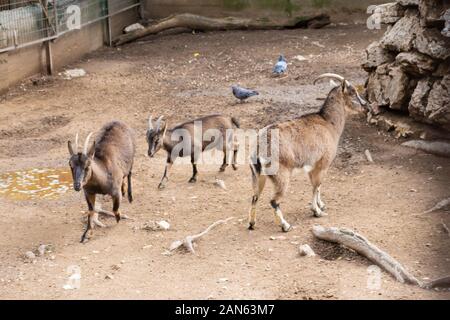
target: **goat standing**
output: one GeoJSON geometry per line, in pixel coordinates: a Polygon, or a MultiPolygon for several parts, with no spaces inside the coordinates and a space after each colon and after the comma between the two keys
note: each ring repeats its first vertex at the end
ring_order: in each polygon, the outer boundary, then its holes
{"type": "Polygon", "coordinates": [[[126,178],[128,187],[128,201],[132,203],[132,189],[131,180],[133,163],[135,152],[135,140],[133,131],[126,124],[116,121],[107,124],[102,128],[92,146],[89,149],[89,143],[92,133],[89,134],[85,141],[83,152],[78,152],[78,133],[75,140],[75,146],[72,146],[72,142],[68,140],[68,147],[70,155],[69,166],[70,164],[73,180],[73,184],[75,191],[79,191],[83,189],[89,210],[87,226],[85,231],[82,236],[81,242],[84,242],[87,234],[96,225],[100,227],[105,227],[98,219],[98,213],[95,209],[96,194],[111,195],[113,202],[113,214],[102,210],[101,213],[115,216],[117,223],[121,218],[119,211],[120,204],[123,196],[125,196],[126,178]]]}
{"type": "Polygon", "coordinates": [[[312,209],[316,217],[322,216],[325,205],[321,198],[320,189],[323,178],[336,155],[338,144],[345,125],[346,115],[346,107],[351,107],[353,103],[351,98],[356,97],[361,105],[366,105],[365,101],[360,97],[355,87],[341,76],[328,73],[320,76],[315,80],[314,85],[319,79],[328,78],[336,79],[342,83],[331,90],[320,111],[316,113],[310,114],[282,123],[270,125],[262,130],[259,137],[267,133],[267,141],[272,141],[272,133],[279,132],[273,138],[277,139],[276,148],[272,148],[270,143],[267,151],[271,153],[278,152],[278,172],[271,174],[265,175],[264,171],[268,164],[264,158],[256,154],[252,155],[251,168],[254,193],[249,218],[249,229],[253,229],[256,222],[256,205],[263,189],[268,175],[275,187],[275,193],[271,201],[271,205],[275,211],[276,220],[284,232],[288,232],[292,228],[284,218],[280,206],[280,201],[287,190],[292,172],[296,168],[302,168],[308,173],[313,189],[312,209]]]}
{"type": "Polygon", "coordinates": [[[193,174],[189,181],[191,183],[195,183],[197,175],[197,164],[199,153],[206,150],[217,149],[221,149],[224,153],[223,163],[219,170],[223,172],[228,165],[228,159],[229,151],[233,150],[232,168],[237,171],[236,161],[238,146],[234,139],[233,130],[240,127],[238,120],[233,117],[224,116],[219,114],[210,115],[180,124],[168,130],[166,121],[162,127],[161,123],[163,118],[161,115],[155,122],[150,115],[148,126],[149,125],[146,136],[148,144],[148,156],[153,157],[162,147],[167,153],[167,157],[165,171],[158,188],[161,189],[165,187],[165,183],[168,179],[168,172],[173,164],[177,157],[181,157],[190,156],[193,169],[193,174]],[[219,134],[217,135],[212,142],[204,141],[204,133],[211,129],[219,134]],[[195,125],[201,125],[200,137],[196,137],[195,130],[195,125]],[[175,146],[180,146],[180,142],[182,147],[179,151],[175,146]],[[197,150],[199,146],[201,150],[197,150]],[[185,139],[188,138],[189,142],[185,139]]]}

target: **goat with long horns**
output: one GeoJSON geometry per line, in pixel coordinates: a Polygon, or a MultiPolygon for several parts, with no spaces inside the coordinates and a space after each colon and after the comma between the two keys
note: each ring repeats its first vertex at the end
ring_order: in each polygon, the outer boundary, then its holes
{"type": "Polygon", "coordinates": [[[100,131],[94,143],[89,148],[89,143],[92,133],[88,135],[85,141],[83,151],[78,152],[78,133],[76,136],[74,145],[68,140],[68,148],[70,155],[69,165],[71,169],[73,180],[73,186],[76,192],[83,189],[89,210],[88,217],[87,227],[81,238],[81,242],[84,242],[89,231],[93,229],[95,225],[101,227],[106,226],[98,220],[98,212],[115,217],[118,223],[122,217],[119,211],[121,201],[125,194],[126,185],[128,185],[128,199],[130,203],[133,201],[131,180],[132,170],[135,152],[135,134],[126,124],[116,121],[105,125],[100,131]],[[97,194],[110,195],[113,201],[113,213],[104,210],[96,211],[95,207],[96,197],[97,194]]]}
{"type": "MultiPolygon", "coordinates": [[[[329,78],[339,81],[340,85],[336,85],[329,93],[319,112],[302,116],[286,122],[270,125],[262,130],[261,135],[268,137],[263,140],[273,141],[277,142],[268,145],[270,154],[278,153],[277,171],[269,173],[267,169],[272,165],[269,161],[259,154],[259,150],[252,155],[251,167],[254,193],[249,218],[249,229],[253,229],[256,222],[256,206],[265,185],[266,176],[272,181],[275,187],[275,192],[270,204],[275,212],[275,219],[285,233],[292,228],[284,218],[280,206],[280,201],[287,191],[292,173],[295,168],[300,168],[308,173],[313,189],[312,209],[316,218],[324,215],[325,205],[321,198],[320,188],[324,177],[336,155],[338,144],[345,126],[346,114],[346,108],[351,108],[355,98],[362,106],[366,106],[366,102],[359,94],[354,86],[340,75],[329,73],[325,73],[316,78],[314,85],[319,79],[329,78]]],[[[261,145],[257,146],[261,150],[261,145]]]]}

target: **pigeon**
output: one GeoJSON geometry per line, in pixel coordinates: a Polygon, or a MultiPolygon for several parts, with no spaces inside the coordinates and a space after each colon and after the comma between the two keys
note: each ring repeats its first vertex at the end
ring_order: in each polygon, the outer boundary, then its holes
{"type": "Polygon", "coordinates": [[[285,57],[282,55],[280,55],[277,62],[274,67],[273,70],[273,74],[278,76],[282,74],[286,71],[287,67],[287,63],[285,57]]]}
{"type": "Polygon", "coordinates": [[[242,102],[250,97],[257,95],[259,95],[258,91],[246,89],[238,86],[232,86],[232,91],[234,96],[242,102]]]}

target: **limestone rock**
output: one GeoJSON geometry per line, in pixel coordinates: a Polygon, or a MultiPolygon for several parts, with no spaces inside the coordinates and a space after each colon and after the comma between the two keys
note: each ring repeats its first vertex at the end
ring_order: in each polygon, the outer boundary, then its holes
{"type": "Polygon", "coordinates": [[[421,18],[421,25],[425,27],[439,27],[444,23],[444,19],[442,13],[447,9],[449,9],[449,5],[448,0],[419,0],[419,10],[421,18]]]}
{"type": "Polygon", "coordinates": [[[387,24],[392,24],[396,22],[402,18],[404,14],[405,10],[404,7],[401,6],[395,2],[390,2],[392,3],[387,3],[375,6],[373,10],[373,14],[377,15],[378,20],[380,23],[387,24]]]}
{"type": "Polygon", "coordinates": [[[408,9],[404,17],[402,18],[387,31],[384,35],[381,41],[381,45],[385,48],[392,51],[399,52],[406,51],[410,51],[413,46],[413,41],[414,41],[416,32],[420,29],[420,23],[419,18],[417,14],[417,10],[412,9],[408,9]]]}
{"type": "Polygon", "coordinates": [[[412,95],[408,108],[410,115],[414,118],[418,120],[426,120],[425,114],[429,93],[433,85],[433,81],[430,78],[420,79],[412,95]]]}
{"type": "Polygon", "coordinates": [[[449,129],[450,129],[450,75],[446,75],[441,81],[436,81],[433,86],[429,94],[427,107],[426,108],[426,115],[428,119],[434,123],[440,124],[449,129]]]}
{"type": "Polygon", "coordinates": [[[408,109],[413,118],[429,123],[434,123],[442,125],[443,127],[450,128],[450,75],[448,75],[440,80],[434,82],[429,78],[420,80],[412,96],[408,109]]]}
{"type": "Polygon", "coordinates": [[[428,74],[433,72],[436,68],[437,63],[433,59],[426,55],[416,52],[404,52],[399,54],[396,58],[396,62],[400,65],[403,71],[410,74],[418,76],[428,74]]]}
{"type": "Polygon", "coordinates": [[[406,109],[409,97],[408,93],[412,84],[408,76],[399,66],[393,65],[383,65],[378,67],[376,72],[372,73],[369,77],[367,88],[368,95],[368,99],[371,104],[375,103],[378,107],[383,106],[388,106],[392,109],[399,110],[406,109]]]}
{"type": "MultiPolygon", "coordinates": [[[[418,51],[431,57],[437,59],[444,60],[450,57],[450,39],[445,37],[440,33],[438,29],[432,28],[419,28],[414,41],[414,46],[418,51]]],[[[409,51],[408,49],[403,51],[409,51]]]]}
{"type": "Polygon", "coordinates": [[[392,109],[399,110],[403,109],[408,98],[409,79],[405,72],[402,71],[400,67],[395,67],[390,70],[389,74],[390,80],[389,84],[386,89],[388,98],[390,103],[390,108],[392,109]]]}
{"type": "Polygon", "coordinates": [[[378,67],[375,71],[370,74],[367,82],[367,86],[368,100],[370,103],[372,109],[378,109],[383,106],[387,106],[390,104],[385,92],[385,89],[388,84],[389,80],[388,74],[388,64],[385,64],[378,67]]]}
{"type": "Polygon", "coordinates": [[[312,257],[316,255],[312,248],[307,244],[304,244],[299,247],[299,252],[300,256],[312,257]]]}
{"type": "Polygon", "coordinates": [[[433,76],[439,77],[443,77],[448,74],[450,74],[450,60],[449,62],[448,60],[441,63],[437,66],[436,70],[433,74],[433,76]]]}
{"type": "Polygon", "coordinates": [[[445,22],[445,24],[444,28],[441,33],[442,35],[446,37],[450,37],[450,9],[448,9],[443,15],[442,17],[445,22]]]}
{"type": "Polygon", "coordinates": [[[366,58],[362,65],[362,66],[366,71],[370,71],[375,68],[383,64],[394,61],[394,54],[385,49],[381,46],[379,42],[374,42],[368,46],[366,50],[366,58]]]}
{"type": "Polygon", "coordinates": [[[418,6],[420,0],[397,0],[397,3],[401,5],[402,6],[418,6]]]}

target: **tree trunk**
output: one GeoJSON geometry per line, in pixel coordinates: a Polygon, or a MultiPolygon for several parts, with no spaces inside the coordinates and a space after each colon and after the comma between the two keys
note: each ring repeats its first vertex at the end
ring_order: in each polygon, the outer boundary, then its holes
{"type": "Polygon", "coordinates": [[[143,29],[137,30],[120,36],[114,41],[114,45],[118,46],[149,35],[156,34],[162,31],[175,28],[186,28],[194,30],[210,31],[213,30],[256,30],[294,28],[320,28],[330,23],[330,17],[324,14],[311,17],[276,19],[265,18],[253,19],[231,17],[221,18],[211,18],[190,14],[180,14],[170,16],[157,22],[143,29]]]}

